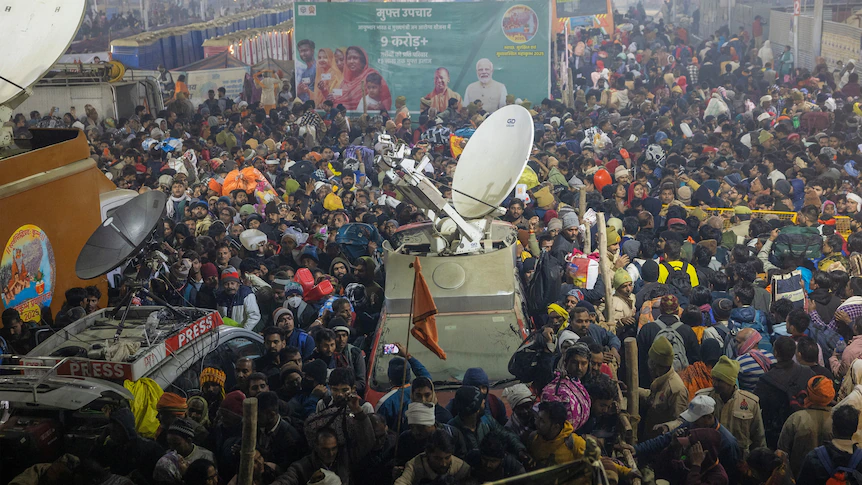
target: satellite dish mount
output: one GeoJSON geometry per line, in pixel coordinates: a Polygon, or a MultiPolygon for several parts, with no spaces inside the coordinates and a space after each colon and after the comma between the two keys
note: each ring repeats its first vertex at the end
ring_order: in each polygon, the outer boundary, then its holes
{"type": "Polygon", "coordinates": [[[458,162],[452,185],[452,202],[446,200],[433,182],[425,176],[424,171],[431,161],[427,154],[418,162],[410,157],[411,150],[407,145],[394,143],[389,135],[380,135],[378,139],[382,154],[377,157],[376,164],[392,181],[407,201],[426,212],[435,224],[436,237],[445,239],[447,248],[440,254],[462,254],[477,253],[489,249],[491,225],[494,218],[505,213],[505,209],[500,206],[513,190],[525,168],[533,142],[534,130],[530,113],[520,105],[508,105],[496,111],[483,122],[470,139],[458,162]]]}

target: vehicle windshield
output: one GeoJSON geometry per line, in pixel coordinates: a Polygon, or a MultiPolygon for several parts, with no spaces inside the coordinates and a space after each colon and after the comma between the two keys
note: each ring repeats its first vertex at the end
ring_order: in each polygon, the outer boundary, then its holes
{"type": "MultiPolygon", "coordinates": [[[[511,379],[512,375],[508,371],[508,360],[522,342],[518,321],[514,313],[463,314],[437,314],[438,344],[446,352],[447,360],[440,359],[411,336],[408,352],[426,368],[435,382],[455,385],[459,384],[468,368],[479,367],[485,370],[491,383],[511,379]]],[[[390,387],[387,372],[390,360],[397,355],[391,354],[384,355],[384,345],[407,342],[407,316],[387,317],[381,328],[381,335],[376,350],[370,386],[379,391],[385,391],[390,387]]]]}

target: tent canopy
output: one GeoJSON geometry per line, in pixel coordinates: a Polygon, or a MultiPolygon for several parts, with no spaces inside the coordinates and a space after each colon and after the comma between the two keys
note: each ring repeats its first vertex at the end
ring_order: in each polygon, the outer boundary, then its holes
{"type": "Polygon", "coordinates": [[[294,70],[294,60],[279,60],[269,58],[257,63],[251,68],[253,74],[265,70],[271,70],[275,72],[280,72],[292,79],[294,70]]]}
{"type": "Polygon", "coordinates": [[[230,54],[230,53],[226,51],[221,53],[184,66],[172,70],[177,71],[182,71],[186,72],[190,71],[211,70],[215,69],[236,68],[244,67],[248,68],[249,66],[230,54]]]}

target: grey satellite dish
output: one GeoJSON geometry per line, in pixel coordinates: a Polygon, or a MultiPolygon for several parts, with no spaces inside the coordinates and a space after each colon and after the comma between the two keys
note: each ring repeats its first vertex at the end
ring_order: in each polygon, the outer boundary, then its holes
{"type": "Polygon", "coordinates": [[[98,277],[118,267],[137,254],[148,240],[157,226],[165,210],[167,194],[157,191],[149,191],[130,200],[116,210],[112,216],[107,218],[88,240],[78,257],[75,270],[78,277],[85,280],[98,277]]]}
{"type": "Polygon", "coordinates": [[[534,138],[534,129],[533,122],[528,110],[519,105],[509,105],[497,110],[485,120],[470,138],[458,162],[452,185],[452,198],[455,209],[464,219],[480,219],[498,208],[515,187],[528,161],[534,138]]]}

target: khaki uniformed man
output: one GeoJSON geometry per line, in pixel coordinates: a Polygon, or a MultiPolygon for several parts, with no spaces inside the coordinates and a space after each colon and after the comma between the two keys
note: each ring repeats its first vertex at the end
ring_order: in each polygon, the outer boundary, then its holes
{"type": "MultiPolygon", "coordinates": [[[[714,415],[722,425],[728,429],[736,438],[743,452],[747,454],[750,450],[760,447],[766,447],[765,434],[759,399],[755,394],[736,388],[736,382],[739,371],[739,363],[723,355],[712,370],[713,387],[702,389],[695,394],[711,396],[716,401],[714,415]]],[[[679,426],[680,421],[665,423],[668,429],[674,429],[679,426]]],[[[666,430],[663,426],[660,431],[666,430]]]]}
{"type": "Polygon", "coordinates": [[[688,391],[682,380],[673,368],[673,349],[670,343],[664,336],[660,336],[653,343],[648,352],[648,364],[651,376],[660,376],[653,380],[649,390],[641,389],[641,395],[647,398],[646,407],[641,408],[647,410],[644,420],[643,434],[639,434],[639,440],[644,441],[655,437],[661,434],[659,424],[676,419],[680,414],[688,408],[688,391]]]}

